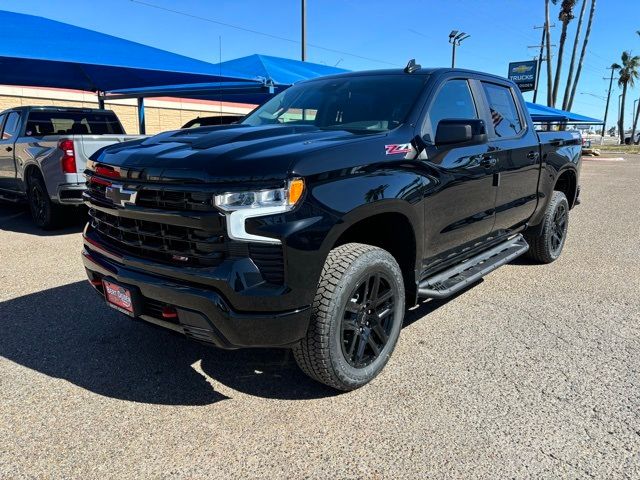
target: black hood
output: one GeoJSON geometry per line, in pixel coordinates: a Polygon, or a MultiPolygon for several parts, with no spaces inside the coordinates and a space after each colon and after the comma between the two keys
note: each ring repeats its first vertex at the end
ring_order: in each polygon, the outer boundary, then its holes
{"type": "Polygon", "coordinates": [[[140,141],[112,146],[98,152],[92,159],[100,163],[139,172],[135,177],[158,181],[177,180],[192,180],[200,182],[255,181],[260,182],[285,179],[294,168],[296,161],[320,150],[385,137],[380,133],[364,134],[341,130],[322,130],[312,126],[297,126],[273,125],[256,127],[240,125],[229,125],[168,132],[140,141]]]}

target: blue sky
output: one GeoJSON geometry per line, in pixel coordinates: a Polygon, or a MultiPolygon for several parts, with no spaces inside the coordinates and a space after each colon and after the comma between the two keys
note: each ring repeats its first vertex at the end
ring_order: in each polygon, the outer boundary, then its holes
{"type": "MultiPolygon", "coordinates": [[[[307,22],[308,60],[356,70],[403,66],[410,57],[425,66],[449,66],[451,53],[447,38],[451,29],[464,30],[472,35],[457,52],[457,66],[506,75],[508,62],[532,59],[537,51],[526,46],[539,44],[542,31],[531,28],[544,22],[544,0],[394,0],[308,0],[307,22]]],[[[219,40],[221,36],[223,60],[256,53],[300,58],[300,0],[138,0],[141,2],[186,13],[193,16],[182,15],[155,8],[130,0],[29,0],[0,0],[0,9],[42,16],[106,33],[211,62],[219,61],[219,40]],[[272,35],[267,36],[218,24],[204,19],[226,23],[272,35]]],[[[618,61],[623,48],[640,54],[640,37],[634,33],[640,29],[640,4],[635,0],[599,0],[585,65],[573,111],[602,119],[608,81],[601,78],[608,75],[607,67],[618,61]]],[[[608,122],[613,124],[617,115],[619,90],[614,86],[608,122]]],[[[640,83],[628,96],[626,125],[630,124],[633,99],[640,96],[640,83]]],[[[552,41],[558,44],[561,24],[555,19],[556,28],[552,29],[552,41]]],[[[571,25],[568,38],[572,39],[577,19],[571,25]]],[[[570,49],[565,55],[565,74],[570,57],[570,49]]],[[[557,19],[557,7],[553,7],[552,16],[557,19]]],[[[547,98],[543,88],[539,98],[547,98]]],[[[532,93],[527,93],[524,98],[531,100],[532,93]]]]}

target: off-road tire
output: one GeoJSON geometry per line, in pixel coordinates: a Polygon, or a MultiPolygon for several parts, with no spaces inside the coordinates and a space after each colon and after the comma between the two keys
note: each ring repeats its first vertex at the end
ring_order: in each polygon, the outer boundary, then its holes
{"type": "Polygon", "coordinates": [[[561,254],[567,236],[569,219],[569,205],[566,197],[564,193],[559,191],[554,191],[546,209],[542,223],[542,227],[537,234],[525,233],[525,238],[530,246],[527,256],[534,261],[545,264],[555,261],[561,254]],[[564,225],[560,230],[562,236],[559,247],[554,247],[553,242],[555,241],[554,237],[559,231],[556,222],[556,218],[561,210],[564,210],[564,225]]]}
{"type": "Polygon", "coordinates": [[[28,182],[28,201],[33,221],[40,228],[46,230],[54,229],[60,227],[62,223],[63,213],[63,207],[53,203],[50,198],[45,185],[44,180],[39,172],[36,171],[30,175],[28,182]]]}
{"type": "Polygon", "coordinates": [[[302,370],[313,379],[339,390],[348,391],[361,387],[377,376],[386,364],[396,345],[404,317],[405,295],[402,272],[394,257],[383,249],[364,244],[350,243],[334,248],[329,254],[324,265],[312,309],[310,324],[305,338],[293,349],[294,357],[302,370]],[[352,301],[352,293],[372,275],[382,275],[387,286],[387,292],[393,290],[394,299],[388,315],[392,318],[386,343],[376,358],[368,365],[358,368],[349,363],[344,352],[342,325],[348,302],[352,301]]]}

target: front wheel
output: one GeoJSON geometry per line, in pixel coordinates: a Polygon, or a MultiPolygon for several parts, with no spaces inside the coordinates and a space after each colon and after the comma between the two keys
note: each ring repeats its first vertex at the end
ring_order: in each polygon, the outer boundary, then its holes
{"type": "Polygon", "coordinates": [[[539,234],[535,235],[525,233],[525,238],[529,244],[530,248],[527,255],[534,260],[540,263],[550,263],[556,260],[560,256],[566,240],[568,229],[569,204],[564,193],[559,191],[554,191],[552,197],[547,206],[539,234]]]}
{"type": "Polygon", "coordinates": [[[396,345],[404,317],[405,295],[402,273],[395,259],[385,250],[365,244],[349,243],[333,249],[329,254],[324,266],[312,308],[310,325],[306,336],[294,349],[294,356],[301,369],[312,378],[334,388],[346,391],[358,388],[374,379],[385,366],[396,345]]]}

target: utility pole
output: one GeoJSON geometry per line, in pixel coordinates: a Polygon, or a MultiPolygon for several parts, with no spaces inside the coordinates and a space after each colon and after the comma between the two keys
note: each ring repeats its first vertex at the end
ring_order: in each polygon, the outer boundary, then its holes
{"type": "MultiPolygon", "coordinates": [[[[542,61],[549,61],[543,57],[545,44],[546,40],[546,23],[542,26],[534,26],[533,29],[542,29],[542,37],[540,45],[527,46],[530,48],[539,48],[539,52],[537,65],[536,80],[533,98],[533,103],[536,103],[538,93],[540,76],[541,73],[542,61]]],[[[552,24],[548,27],[552,28],[555,27],[555,24],[552,24]]]]}
{"type": "Polygon", "coordinates": [[[546,36],[546,24],[541,27],[534,27],[534,29],[541,28],[542,30],[542,37],[539,52],[538,60],[537,65],[536,80],[533,98],[533,103],[536,103],[539,85],[540,74],[542,63],[543,54],[546,36]]]}
{"type": "Polygon", "coordinates": [[[301,7],[301,60],[306,62],[306,0],[302,0],[301,7]]]}
{"type": "Polygon", "coordinates": [[[471,35],[464,32],[460,32],[454,29],[449,35],[449,41],[452,45],[452,68],[455,68],[456,52],[456,47],[461,45],[462,41],[470,37],[471,35]]]}
{"type": "Polygon", "coordinates": [[[611,74],[609,80],[609,84],[607,97],[605,111],[604,113],[603,126],[601,134],[601,145],[605,144],[604,143],[604,139],[607,119],[610,101],[612,87],[615,68],[609,67],[611,74]]]}

